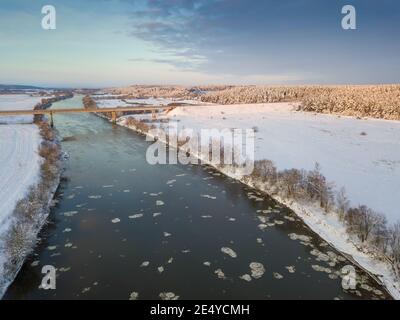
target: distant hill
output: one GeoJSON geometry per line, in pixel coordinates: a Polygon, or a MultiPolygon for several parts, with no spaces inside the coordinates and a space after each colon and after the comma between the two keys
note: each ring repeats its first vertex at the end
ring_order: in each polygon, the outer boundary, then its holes
{"type": "Polygon", "coordinates": [[[45,89],[41,87],[40,87],[25,85],[8,85],[0,84],[0,90],[24,90],[45,89]]]}

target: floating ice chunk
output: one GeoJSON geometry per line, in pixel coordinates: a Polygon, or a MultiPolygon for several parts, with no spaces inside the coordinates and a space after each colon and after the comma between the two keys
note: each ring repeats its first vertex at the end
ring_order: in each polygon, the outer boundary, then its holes
{"type": "Polygon", "coordinates": [[[178,300],[179,298],[180,297],[176,295],[172,292],[163,292],[159,294],[159,297],[163,300],[178,300]]]}
{"type": "Polygon", "coordinates": [[[269,225],[263,224],[259,224],[258,227],[260,230],[264,230],[269,227],[267,226],[269,225]]]}
{"type": "Polygon", "coordinates": [[[135,214],[130,216],[129,215],[129,219],[136,219],[144,217],[143,216],[143,214],[135,214]]]}
{"type": "Polygon", "coordinates": [[[159,212],[156,212],[158,213],[153,213],[153,217],[156,217],[161,215],[163,213],[159,212]]]}
{"type": "Polygon", "coordinates": [[[139,296],[139,293],[137,292],[132,292],[130,295],[129,300],[137,300],[139,296]]]}
{"type": "Polygon", "coordinates": [[[166,262],[169,264],[171,264],[174,260],[174,258],[172,257],[166,262]]]}
{"type": "Polygon", "coordinates": [[[206,195],[201,195],[201,197],[211,199],[213,200],[218,199],[214,196],[208,195],[204,194],[206,195]]]}
{"type": "Polygon", "coordinates": [[[86,287],[88,288],[84,288],[82,291],[82,294],[89,292],[91,289],[90,287],[86,287]]]}
{"type": "Polygon", "coordinates": [[[182,177],[188,175],[186,174],[177,174],[176,177],[182,177]]]}
{"type": "Polygon", "coordinates": [[[63,215],[67,217],[71,217],[77,214],[79,212],[77,211],[67,211],[69,212],[60,213],[63,215]]]}
{"type": "Polygon", "coordinates": [[[237,221],[236,220],[235,218],[229,218],[228,221],[233,222],[237,221]]]}
{"type": "Polygon", "coordinates": [[[149,261],[146,261],[142,262],[143,263],[139,266],[142,267],[148,267],[150,263],[149,261]]]}
{"type": "Polygon", "coordinates": [[[260,238],[257,238],[257,243],[262,244],[263,242],[264,241],[260,238]]]}
{"type": "Polygon", "coordinates": [[[295,273],[295,266],[286,266],[285,268],[287,269],[289,273],[295,273]]]}
{"type": "Polygon", "coordinates": [[[236,252],[230,248],[228,247],[223,247],[222,246],[221,251],[224,253],[228,255],[233,258],[236,258],[237,256],[236,252]]]}
{"type": "Polygon", "coordinates": [[[164,202],[160,200],[157,200],[156,203],[157,206],[163,206],[164,204],[164,202]]]}
{"type": "Polygon", "coordinates": [[[187,249],[180,251],[185,254],[189,253],[192,251],[190,249],[187,249]]]}
{"type": "Polygon", "coordinates": [[[284,221],[278,220],[274,220],[274,223],[278,225],[283,225],[284,223],[284,221]]]}
{"type": "Polygon", "coordinates": [[[208,266],[208,267],[211,266],[211,263],[207,261],[203,262],[203,265],[208,266]]]}
{"type": "Polygon", "coordinates": [[[312,265],[312,267],[315,271],[320,272],[324,272],[329,274],[332,273],[331,269],[327,268],[317,265],[312,265]]]}
{"type": "Polygon", "coordinates": [[[220,279],[226,279],[226,277],[224,273],[221,269],[218,269],[213,272],[217,275],[217,277],[220,279]]]}
{"type": "Polygon", "coordinates": [[[67,272],[71,270],[71,267],[60,267],[62,268],[58,269],[58,271],[63,272],[67,272]]]}
{"type": "Polygon", "coordinates": [[[176,182],[178,180],[173,179],[173,180],[166,181],[168,182],[165,184],[170,185],[176,182]]]}
{"type": "Polygon", "coordinates": [[[250,262],[251,275],[254,279],[258,279],[262,277],[265,272],[265,269],[262,263],[256,262],[252,262],[251,264],[250,262]]]}
{"type": "Polygon", "coordinates": [[[210,215],[202,215],[204,216],[200,216],[204,219],[209,219],[213,217],[210,215]]]}
{"type": "Polygon", "coordinates": [[[124,190],[123,189],[123,193],[130,193],[130,190],[128,189],[124,190]]]}
{"type": "Polygon", "coordinates": [[[40,261],[36,260],[38,261],[35,261],[31,263],[31,267],[35,267],[39,265],[40,261]]]}
{"type": "Polygon", "coordinates": [[[159,273],[163,273],[164,271],[164,267],[163,266],[159,266],[157,269],[159,273]]]}
{"type": "Polygon", "coordinates": [[[100,195],[92,195],[87,198],[94,199],[100,199],[103,197],[100,195]]]}
{"type": "Polygon", "coordinates": [[[63,233],[68,233],[72,231],[72,229],[70,228],[65,228],[63,231],[63,233]]]}
{"type": "Polygon", "coordinates": [[[113,185],[103,185],[102,188],[112,188],[115,186],[113,185]]]}
{"type": "Polygon", "coordinates": [[[167,233],[169,232],[165,232],[163,233],[164,237],[169,237],[173,234],[167,233]]]}
{"type": "Polygon", "coordinates": [[[116,218],[110,221],[115,224],[120,222],[121,220],[118,218],[116,218]]]}
{"type": "Polygon", "coordinates": [[[299,235],[294,233],[290,233],[292,234],[289,234],[289,238],[292,240],[299,240],[305,242],[309,242],[311,241],[311,237],[303,235],[299,235]]]}
{"type": "Polygon", "coordinates": [[[261,216],[257,216],[257,217],[262,224],[266,224],[268,220],[266,217],[261,216]]]}
{"type": "Polygon", "coordinates": [[[55,245],[53,246],[49,246],[46,248],[50,251],[52,251],[56,250],[57,246],[55,245]]]}
{"type": "Polygon", "coordinates": [[[284,278],[283,277],[281,274],[280,274],[276,272],[273,273],[274,278],[279,280],[284,278]]]}
{"type": "Polygon", "coordinates": [[[65,246],[66,248],[70,248],[74,245],[71,243],[66,243],[65,246]]]}
{"type": "Polygon", "coordinates": [[[250,275],[246,274],[243,275],[239,277],[239,278],[248,282],[250,282],[252,279],[250,275]]]}
{"type": "Polygon", "coordinates": [[[295,221],[295,218],[288,216],[284,216],[285,219],[293,222],[295,221]]]}

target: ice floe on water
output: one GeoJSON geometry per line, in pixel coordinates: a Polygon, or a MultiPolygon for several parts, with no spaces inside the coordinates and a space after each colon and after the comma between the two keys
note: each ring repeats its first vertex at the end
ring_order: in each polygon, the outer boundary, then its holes
{"type": "Polygon", "coordinates": [[[64,212],[60,214],[63,215],[66,217],[71,217],[77,214],[79,212],[77,211],[67,211],[69,212],[64,212]]]}
{"type": "Polygon", "coordinates": [[[212,265],[211,264],[209,261],[205,261],[204,263],[203,261],[203,265],[208,266],[208,267],[212,265]]]}
{"type": "Polygon", "coordinates": [[[163,292],[159,294],[159,296],[161,299],[162,300],[178,300],[179,298],[179,296],[178,296],[172,292],[163,292]]]}
{"type": "Polygon", "coordinates": [[[299,240],[303,242],[311,242],[311,237],[303,235],[299,235],[295,233],[292,233],[288,235],[291,240],[299,240]]]}
{"type": "Polygon", "coordinates": [[[65,228],[62,232],[64,233],[68,233],[72,231],[72,229],[70,228],[65,228]]]}
{"type": "Polygon", "coordinates": [[[110,221],[114,224],[115,224],[120,222],[121,220],[119,218],[115,218],[110,221]]]}
{"type": "Polygon", "coordinates": [[[226,279],[225,273],[220,269],[215,270],[214,272],[217,276],[219,279],[226,279]]]}
{"type": "Polygon", "coordinates": [[[102,188],[112,188],[115,186],[113,185],[103,185],[102,188]]]}
{"type": "Polygon", "coordinates": [[[239,278],[248,282],[250,282],[252,279],[250,275],[246,274],[243,275],[239,277],[239,278]]]}
{"type": "Polygon", "coordinates": [[[287,269],[289,273],[295,273],[296,269],[295,270],[295,266],[286,266],[285,268],[287,269]]]}
{"type": "Polygon", "coordinates": [[[282,279],[283,279],[283,277],[280,273],[274,272],[273,274],[274,278],[279,280],[282,279]]]}
{"type": "Polygon", "coordinates": [[[139,296],[139,293],[137,292],[132,292],[130,295],[129,300],[137,300],[139,296]]]}
{"type": "Polygon", "coordinates": [[[167,264],[172,264],[174,260],[174,259],[172,256],[167,262],[167,264]]]}
{"type": "Polygon", "coordinates": [[[158,213],[153,213],[153,216],[154,218],[163,214],[160,212],[156,212],[158,213]]]}
{"type": "Polygon", "coordinates": [[[170,185],[176,182],[178,180],[173,179],[168,181],[165,183],[168,185],[170,185]]]}
{"type": "Polygon", "coordinates": [[[228,247],[223,247],[221,248],[221,252],[222,252],[228,255],[232,258],[237,258],[237,256],[236,252],[232,249],[228,247]]]}
{"type": "Polygon", "coordinates": [[[258,262],[252,262],[251,264],[250,262],[251,275],[254,279],[258,279],[262,277],[263,276],[265,272],[265,268],[263,264],[258,262]]]}
{"type": "Polygon", "coordinates": [[[312,265],[312,267],[315,271],[320,272],[324,272],[328,274],[332,273],[332,270],[329,268],[324,267],[322,266],[316,265],[312,265]]]}
{"type": "Polygon", "coordinates": [[[37,267],[40,263],[41,262],[37,260],[33,262],[32,262],[30,266],[33,267],[37,267]]]}
{"type": "Polygon", "coordinates": [[[50,251],[53,251],[57,249],[57,246],[55,245],[53,246],[49,246],[46,248],[50,251]]]}
{"type": "Polygon", "coordinates": [[[141,214],[135,214],[130,216],[129,215],[129,219],[138,219],[143,217],[145,215],[141,214]]]}
{"type": "Polygon", "coordinates": [[[205,219],[209,219],[213,217],[210,215],[202,215],[201,218],[205,219]]]}
{"type": "Polygon", "coordinates": [[[186,254],[191,252],[191,250],[189,249],[185,249],[181,251],[182,253],[186,254]]]}
{"type": "Polygon", "coordinates": [[[157,200],[156,202],[156,206],[163,206],[164,204],[164,202],[160,200],[157,200]]]}
{"type": "Polygon", "coordinates": [[[233,222],[237,221],[236,220],[236,218],[229,218],[228,221],[233,222]]]}
{"type": "Polygon", "coordinates": [[[212,199],[213,200],[218,199],[214,196],[209,195],[205,194],[201,194],[203,195],[199,195],[203,198],[212,199]]]}
{"type": "Polygon", "coordinates": [[[164,193],[161,192],[157,193],[150,193],[149,196],[154,197],[155,197],[159,196],[163,194],[164,193]]]}
{"type": "Polygon", "coordinates": [[[142,267],[148,267],[150,263],[149,261],[146,261],[142,262],[143,263],[139,266],[142,267]]]}
{"type": "Polygon", "coordinates": [[[169,237],[173,234],[167,232],[163,232],[164,237],[169,237]]]}
{"type": "Polygon", "coordinates": [[[157,269],[159,273],[163,273],[164,271],[164,267],[163,266],[159,266],[157,269]]]}
{"type": "Polygon", "coordinates": [[[92,195],[87,197],[90,199],[100,199],[103,197],[100,195],[92,195]]]}
{"type": "Polygon", "coordinates": [[[66,243],[64,246],[67,248],[70,248],[74,245],[71,243],[66,243]]]}

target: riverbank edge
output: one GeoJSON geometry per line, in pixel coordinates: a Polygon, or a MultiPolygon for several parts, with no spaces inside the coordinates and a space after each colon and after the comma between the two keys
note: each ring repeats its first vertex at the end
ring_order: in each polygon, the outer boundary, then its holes
{"type": "MultiPolygon", "coordinates": [[[[204,159],[201,155],[191,153],[191,155],[199,160],[202,165],[209,165],[224,175],[237,181],[253,189],[266,195],[293,211],[312,231],[342,254],[354,264],[371,276],[378,284],[382,286],[393,299],[400,300],[400,284],[391,271],[392,267],[389,262],[378,261],[372,256],[376,256],[374,252],[362,252],[354,240],[344,233],[340,233],[336,235],[332,234],[332,230],[329,230],[329,224],[321,225],[321,222],[316,222],[321,213],[321,209],[309,204],[306,205],[294,200],[286,200],[279,196],[268,192],[268,187],[257,181],[253,182],[244,181],[242,175],[238,175],[228,169],[216,166],[204,159]],[[382,264],[389,270],[387,274],[378,274],[372,267],[376,262],[382,264]],[[364,257],[367,261],[360,261],[357,257],[355,253],[359,254],[364,257]],[[345,242],[345,246],[339,244],[345,242]]],[[[117,121],[117,125],[127,128],[152,139],[159,138],[151,135],[147,132],[125,123],[125,119],[121,121],[117,121]]],[[[180,149],[180,146],[173,146],[166,141],[158,140],[174,148],[180,149]]],[[[109,119],[106,116],[101,118],[109,119]]]]}
{"type": "MultiPolygon", "coordinates": [[[[40,232],[45,225],[49,216],[53,200],[60,183],[63,170],[63,157],[60,140],[56,130],[50,127],[50,124],[45,120],[43,116],[34,116],[34,124],[38,126],[41,142],[37,152],[41,154],[41,149],[47,147],[52,149],[52,153],[47,156],[40,155],[41,159],[38,182],[34,185],[30,186],[30,191],[19,203],[35,197],[36,189],[40,186],[46,186],[45,190],[41,190],[44,194],[41,195],[41,200],[34,209],[34,213],[30,212],[29,223],[24,218],[17,214],[18,204],[17,204],[11,217],[10,218],[8,230],[1,236],[6,239],[12,241],[13,234],[17,228],[22,228],[25,233],[23,238],[19,240],[17,250],[13,249],[11,254],[7,252],[8,248],[3,248],[7,255],[7,263],[4,267],[4,272],[0,284],[0,298],[1,300],[8,288],[16,278],[23,265],[36,246],[38,241],[38,236],[40,232]],[[46,174],[44,168],[53,171],[54,175],[49,181],[45,179],[46,174]],[[56,158],[53,157],[56,153],[56,158]]],[[[73,94],[69,93],[48,99],[44,99],[33,108],[36,110],[47,109],[51,107],[53,103],[73,97],[73,94]]]]}

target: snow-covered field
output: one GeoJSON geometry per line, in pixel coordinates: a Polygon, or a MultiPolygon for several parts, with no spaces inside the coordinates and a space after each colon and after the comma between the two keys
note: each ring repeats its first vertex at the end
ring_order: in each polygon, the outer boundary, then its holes
{"type": "MultiPolygon", "coordinates": [[[[37,103],[41,102],[42,98],[37,96],[33,97],[27,94],[8,94],[6,95],[0,95],[0,110],[24,110],[33,109],[37,103]]],[[[0,124],[9,123],[7,124],[16,123],[32,123],[34,117],[29,115],[25,116],[20,116],[0,117],[0,124]]]]}
{"type": "Polygon", "coordinates": [[[26,195],[29,187],[38,182],[39,173],[41,158],[37,152],[41,142],[39,131],[37,125],[0,125],[0,218],[0,231],[12,213],[16,203],[26,195]]]}
{"type": "Polygon", "coordinates": [[[353,206],[364,204],[377,211],[385,214],[390,222],[400,221],[400,209],[397,204],[397,199],[400,199],[400,122],[374,119],[360,120],[350,117],[340,117],[329,115],[296,112],[292,104],[284,103],[274,104],[236,105],[218,106],[184,107],[176,108],[166,116],[172,120],[179,120],[178,127],[192,128],[196,131],[209,128],[256,128],[255,160],[266,159],[272,160],[280,170],[294,168],[312,170],[317,162],[321,165],[322,172],[328,180],[334,182],[337,190],[344,186],[353,206]]]}

